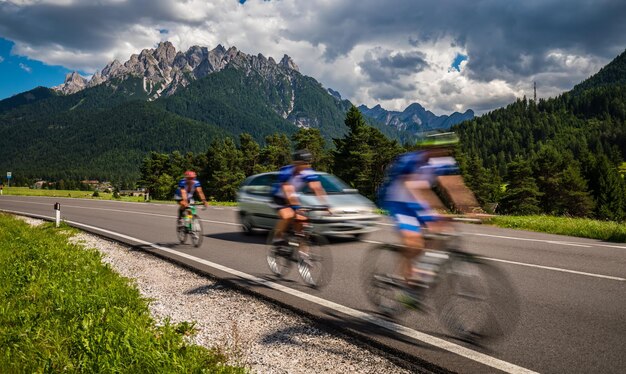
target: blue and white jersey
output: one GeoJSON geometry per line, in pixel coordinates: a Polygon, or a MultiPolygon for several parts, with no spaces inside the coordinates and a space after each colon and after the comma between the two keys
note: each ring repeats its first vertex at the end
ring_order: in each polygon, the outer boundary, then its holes
{"type": "Polygon", "coordinates": [[[422,181],[430,187],[435,183],[436,177],[441,175],[458,174],[458,168],[453,157],[440,157],[427,159],[425,152],[418,151],[406,153],[398,157],[394,163],[390,166],[386,180],[379,192],[379,196],[381,203],[390,202],[416,202],[413,194],[408,190],[405,184],[408,181],[422,181]]]}
{"type": "Polygon", "coordinates": [[[281,168],[278,175],[277,180],[272,189],[272,195],[284,198],[286,197],[281,186],[286,183],[293,185],[296,192],[301,192],[306,187],[308,183],[320,180],[319,179],[319,175],[311,168],[303,170],[299,173],[295,173],[295,166],[292,165],[288,165],[281,168]]]}
{"type": "Polygon", "coordinates": [[[179,181],[178,186],[178,187],[175,193],[176,197],[182,197],[182,192],[180,191],[184,189],[187,193],[187,198],[189,199],[193,198],[197,188],[201,187],[201,186],[200,182],[196,179],[193,180],[192,183],[187,183],[187,180],[184,178],[179,181]]]}

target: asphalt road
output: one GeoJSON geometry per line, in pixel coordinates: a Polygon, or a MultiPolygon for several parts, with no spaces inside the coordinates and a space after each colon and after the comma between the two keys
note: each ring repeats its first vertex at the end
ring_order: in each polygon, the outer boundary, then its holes
{"type": "Polygon", "coordinates": [[[381,225],[381,230],[365,238],[365,242],[338,240],[332,242],[334,273],[331,283],[323,290],[312,290],[302,285],[294,269],[285,281],[271,277],[265,261],[265,235],[245,236],[240,233],[234,208],[212,208],[198,213],[203,220],[205,238],[201,248],[178,244],[174,226],[176,206],[72,199],[0,196],[0,210],[19,212],[53,217],[53,202],[60,202],[64,219],[83,229],[139,247],[224,279],[280,303],[305,312],[330,329],[339,328],[367,339],[369,343],[402,355],[435,371],[442,369],[459,372],[504,372],[519,373],[531,371],[550,373],[626,373],[626,244],[609,243],[592,240],[473,225],[463,225],[465,249],[484,257],[504,270],[516,286],[521,302],[519,327],[507,338],[487,346],[477,346],[449,337],[432,316],[409,313],[392,323],[377,316],[366,300],[359,282],[359,265],[371,242],[397,241],[390,225],[381,225]]]}

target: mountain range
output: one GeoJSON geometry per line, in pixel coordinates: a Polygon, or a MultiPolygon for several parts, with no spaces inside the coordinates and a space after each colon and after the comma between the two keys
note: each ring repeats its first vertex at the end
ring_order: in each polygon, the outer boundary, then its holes
{"type": "Polygon", "coordinates": [[[415,134],[436,130],[448,129],[453,126],[464,121],[474,119],[474,112],[470,109],[463,113],[455,112],[450,115],[444,115],[438,116],[417,103],[413,103],[401,112],[384,110],[379,104],[370,109],[365,104],[358,107],[361,112],[367,117],[377,122],[394,128],[402,132],[407,132],[415,134]]]}
{"type": "MultiPolygon", "coordinates": [[[[301,74],[293,60],[287,54],[279,61],[261,54],[249,55],[232,47],[227,49],[220,45],[211,50],[196,45],[184,52],[176,50],[170,42],[163,42],[153,49],[145,49],[125,62],[113,61],[88,79],[75,72],[68,74],[64,83],[52,88],[39,87],[0,101],[0,168],[11,170],[17,175],[55,179],[62,178],[133,178],[137,176],[140,161],[149,151],[170,152],[174,150],[204,152],[213,139],[229,136],[236,138],[243,132],[251,133],[262,144],[265,137],[277,132],[292,135],[300,128],[318,128],[327,140],[343,136],[347,130],[343,122],[346,111],[352,104],[335,91],[324,87],[313,78],[301,74]]],[[[420,129],[418,120],[400,126],[398,121],[383,121],[366,113],[369,123],[389,137],[402,141],[410,141],[420,129]]],[[[438,117],[424,110],[402,119],[410,122],[413,117],[433,128],[452,123],[457,115],[438,117]]]]}

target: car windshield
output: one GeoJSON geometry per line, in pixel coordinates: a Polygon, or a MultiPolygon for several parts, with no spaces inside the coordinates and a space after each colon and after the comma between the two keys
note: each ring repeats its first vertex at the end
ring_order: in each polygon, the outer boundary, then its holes
{"type": "MultiPolygon", "coordinates": [[[[352,189],[347,184],[338,178],[332,175],[326,174],[320,174],[319,177],[323,188],[327,194],[333,194],[344,193],[344,189],[352,189]]],[[[301,191],[305,194],[312,194],[311,189],[307,186],[301,191]]]]}

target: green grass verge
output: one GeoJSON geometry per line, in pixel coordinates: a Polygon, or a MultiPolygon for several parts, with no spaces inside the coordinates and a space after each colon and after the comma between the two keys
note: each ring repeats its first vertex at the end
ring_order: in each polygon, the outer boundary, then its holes
{"type": "MultiPolygon", "coordinates": [[[[4,187],[3,195],[24,196],[62,197],[65,198],[81,198],[99,200],[110,200],[130,202],[145,202],[143,197],[138,197],[122,196],[118,198],[114,198],[112,193],[99,192],[99,197],[93,197],[93,191],[61,190],[31,189],[27,187],[4,187]]],[[[237,206],[237,202],[210,202],[209,204],[213,206],[237,206]]],[[[171,204],[176,204],[175,200],[151,200],[150,203],[171,204]]]]}
{"type": "Polygon", "coordinates": [[[185,336],[193,333],[194,325],[190,323],[156,325],[149,312],[148,303],[129,280],[120,276],[102,263],[100,254],[95,250],[89,250],[67,242],[68,228],[55,229],[50,223],[36,229],[8,215],[0,214],[0,373],[31,372],[49,372],[166,373],[179,372],[242,373],[245,369],[226,365],[226,356],[218,350],[211,350],[187,343],[185,336]]]}
{"type": "Polygon", "coordinates": [[[626,242],[626,224],[622,223],[607,221],[602,221],[584,218],[574,218],[537,215],[539,216],[496,216],[487,222],[500,227],[535,231],[556,234],[588,238],[616,242],[626,242]]]}

